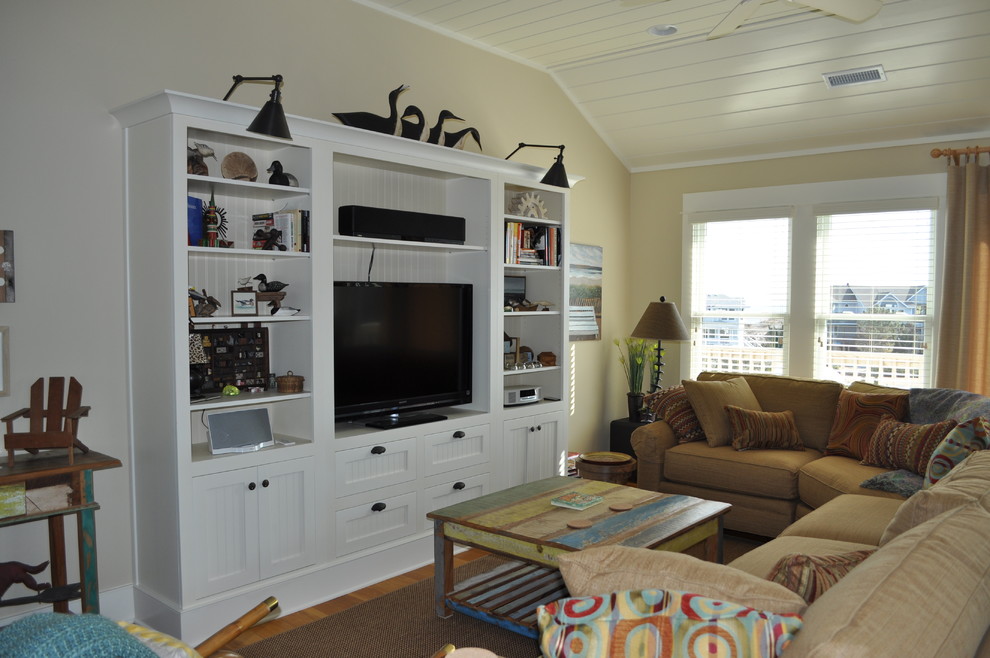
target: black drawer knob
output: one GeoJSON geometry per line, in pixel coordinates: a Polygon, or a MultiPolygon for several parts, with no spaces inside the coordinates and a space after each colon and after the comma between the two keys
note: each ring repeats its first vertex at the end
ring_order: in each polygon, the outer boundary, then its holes
{"type": "Polygon", "coordinates": [[[257,487],[256,483],[254,482],[252,482],[248,484],[248,488],[250,491],[254,491],[257,487]]]}
{"type": "Polygon", "coordinates": [[[373,504],[371,508],[373,512],[378,512],[382,511],[386,509],[386,504],[383,502],[378,502],[374,504],[373,504]]]}
{"type": "Polygon", "coordinates": [[[458,430],[460,431],[455,431],[453,435],[453,438],[458,439],[463,438],[466,436],[465,432],[458,430]]]}
{"type": "Polygon", "coordinates": [[[270,483],[268,479],[266,479],[262,481],[262,486],[265,488],[269,487],[270,483]]]}
{"type": "Polygon", "coordinates": [[[382,454],[386,452],[386,448],[383,446],[376,446],[371,449],[371,453],[374,454],[378,455],[382,454]]]}
{"type": "Polygon", "coordinates": [[[463,482],[459,481],[455,483],[454,482],[453,489],[456,490],[463,490],[466,486],[467,485],[463,482]]]}

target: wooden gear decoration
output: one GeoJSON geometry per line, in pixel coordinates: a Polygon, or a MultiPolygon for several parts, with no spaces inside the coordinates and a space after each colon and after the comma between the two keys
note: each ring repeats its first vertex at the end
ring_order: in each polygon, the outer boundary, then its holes
{"type": "Polygon", "coordinates": [[[74,377],[70,377],[67,395],[63,400],[65,377],[50,377],[48,386],[47,409],[45,405],[45,378],[39,378],[30,388],[30,407],[21,409],[1,419],[6,425],[4,444],[8,458],[8,467],[14,467],[14,450],[25,450],[35,455],[41,449],[66,448],[68,452],[69,464],[74,464],[74,449],[78,447],[84,454],[89,452],[89,448],[76,438],[79,418],[89,415],[90,406],[81,406],[82,386],[74,377]],[[28,432],[14,432],[13,424],[17,418],[28,418],[28,432]]]}
{"type": "Polygon", "coordinates": [[[548,218],[548,212],[541,197],[537,194],[532,192],[527,192],[513,198],[510,206],[509,213],[513,215],[540,219],[544,219],[548,218]]]}

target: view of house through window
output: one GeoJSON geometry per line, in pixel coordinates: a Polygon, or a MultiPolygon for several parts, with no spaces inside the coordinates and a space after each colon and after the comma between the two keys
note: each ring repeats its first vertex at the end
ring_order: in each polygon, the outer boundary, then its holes
{"type": "MultiPolygon", "coordinates": [[[[802,201],[791,206],[691,212],[691,203],[685,206],[690,255],[686,263],[685,305],[692,335],[690,346],[690,378],[702,371],[783,374],[833,380],[848,384],[858,380],[900,388],[931,386],[933,369],[938,197],[879,200],[864,198],[837,203],[830,184],[761,188],[762,199],[788,203],[787,193],[777,200],[771,193],[782,189],[802,201]]],[[[704,197],[696,206],[723,204],[733,200],[731,191],[687,196],[704,197]]],[[[758,196],[743,189],[742,201],[758,196]]]]}

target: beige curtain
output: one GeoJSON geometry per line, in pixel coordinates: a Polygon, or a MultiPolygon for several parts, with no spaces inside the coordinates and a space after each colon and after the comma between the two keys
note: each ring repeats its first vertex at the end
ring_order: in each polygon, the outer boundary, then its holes
{"type": "Polygon", "coordinates": [[[990,175],[990,167],[979,164],[979,155],[965,156],[968,161],[960,164],[951,161],[948,168],[946,241],[943,260],[944,266],[935,386],[960,389],[990,396],[990,175]]]}

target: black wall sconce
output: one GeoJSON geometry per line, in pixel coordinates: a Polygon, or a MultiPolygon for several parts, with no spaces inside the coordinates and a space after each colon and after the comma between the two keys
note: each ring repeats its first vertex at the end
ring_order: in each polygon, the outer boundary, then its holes
{"type": "Polygon", "coordinates": [[[507,160],[522,148],[530,147],[537,148],[548,148],[559,149],[559,153],[556,157],[555,161],[541,181],[544,184],[560,187],[569,188],[569,183],[563,163],[563,157],[564,145],[546,145],[519,143],[516,149],[511,152],[505,159],[507,160]]]}
{"type": "Polygon", "coordinates": [[[282,75],[277,75],[265,77],[247,77],[237,75],[233,76],[234,83],[222,100],[227,101],[233,92],[242,82],[251,81],[265,81],[274,82],[275,86],[268,101],[264,105],[247,129],[249,131],[290,140],[292,139],[288,127],[284,111],[281,104],[281,97],[280,86],[283,80],[282,75]]]}

